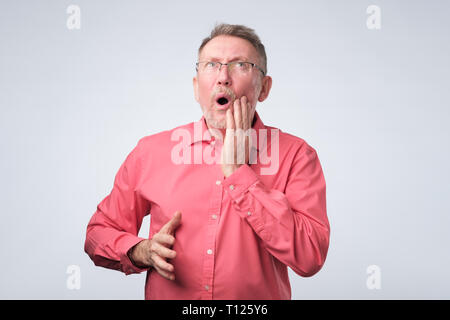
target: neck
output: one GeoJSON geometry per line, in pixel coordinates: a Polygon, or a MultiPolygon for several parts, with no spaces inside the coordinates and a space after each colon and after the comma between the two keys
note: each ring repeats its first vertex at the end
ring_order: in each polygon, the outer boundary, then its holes
{"type": "MultiPolygon", "coordinates": [[[[216,128],[212,127],[206,122],[207,127],[211,135],[212,136],[213,136],[217,139],[223,138],[224,140],[226,132],[226,128],[216,128]]],[[[256,116],[254,114],[251,127],[253,127],[255,124],[256,120],[256,116]]]]}

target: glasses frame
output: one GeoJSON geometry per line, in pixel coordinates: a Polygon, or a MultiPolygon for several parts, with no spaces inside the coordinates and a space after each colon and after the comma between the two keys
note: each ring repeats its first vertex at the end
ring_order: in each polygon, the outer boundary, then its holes
{"type": "Polygon", "coordinates": [[[246,61],[232,61],[227,63],[223,63],[216,61],[199,61],[195,63],[196,67],[196,71],[198,72],[198,68],[200,63],[216,63],[220,65],[219,69],[219,73],[223,65],[227,66],[231,63],[247,63],[251,65],[253,69],[254,68],[257,68],[265,77],[265,73],[264,70],[254,63],[246,61]]]}

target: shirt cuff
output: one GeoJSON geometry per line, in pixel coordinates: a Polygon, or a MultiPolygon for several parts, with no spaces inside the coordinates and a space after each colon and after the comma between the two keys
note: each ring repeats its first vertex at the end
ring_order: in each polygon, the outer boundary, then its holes
{"type": "Polygon", "coordinates": [[[128,251],[134,246],[140,242],[146,239],[129,234],[124,237],[126,238],[121,239],[120,248],[121,246],[120,255],[121,261],[122,271],[127,275],[135,273],[140,273],[147,270],[151,267],[144,268],[136,267],[130,259],[128,255],[128,251]]]}
{"type": "Polygon", "coordinates": [[[236,200],[242,196],[246,192],[250,186],[259,181],[259,179],[255,172],[247,164],[243,164],[235,171],[231,175],[224,179],[223,184],[224,187],[227,191],[233,200],[236,200]]]}

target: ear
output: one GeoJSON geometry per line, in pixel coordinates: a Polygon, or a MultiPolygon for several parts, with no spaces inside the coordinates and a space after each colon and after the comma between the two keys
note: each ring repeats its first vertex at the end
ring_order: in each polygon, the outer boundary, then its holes
{"type": "Polygon", "coordinates": [[[262,80],[262,86],[258,99],[259,102],[263,102],[268,96],[272,85],[272,78],[269,76],[264,76],[264,78],[262,80]]]}
{"type": "Polygon", "coordinates": [[[196,101],[200,103],[199,101],[198,88],[198,82],[197,77],[194,77],[193,80],[193,84],[194,94],[196,101]]]}

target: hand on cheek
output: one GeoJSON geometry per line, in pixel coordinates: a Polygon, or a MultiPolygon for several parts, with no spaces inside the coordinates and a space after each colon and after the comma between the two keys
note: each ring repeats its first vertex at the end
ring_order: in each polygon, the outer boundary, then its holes
{"type": "Polygon", "coordinates": [[[225,176],[228,177],[243,164],[249,162],[249,152],[250,138],[248,134],[246,134],[247,130],[251,128],[251,106],[245,95],[239,99],[235,100],[232,107],[229,108],[226,113],[226,133],[222,153],[222,170],[225,176]]]}

